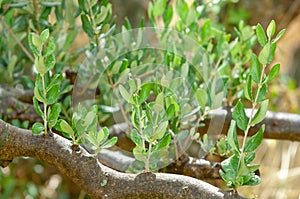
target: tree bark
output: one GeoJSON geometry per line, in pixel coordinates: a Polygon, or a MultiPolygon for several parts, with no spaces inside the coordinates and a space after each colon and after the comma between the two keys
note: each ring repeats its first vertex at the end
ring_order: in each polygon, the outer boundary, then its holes
{"type": "Polygon", "coordinates": [[[79,146],[80,151],[73,151],[71,142],[68,140],[56,134],[50,134],[46,136],[44,134],[34,135],[31,131],[18,128],[4,122],[0,119],[0,165],[5,168],[15,157],[22,156],[32,157],[52,164],[57,167],[59,171],[67,176],[71,179],[89,195],[93,198],[184,198],[210,198],[214,199],[219,198],[243,198],[239,196],[232,196],[229,192],[225,192],[205,182],[190,177],[173,174],[155,173],[127,174],[115,171],[99,163],[97,159],[83,148],[79,146]]]}

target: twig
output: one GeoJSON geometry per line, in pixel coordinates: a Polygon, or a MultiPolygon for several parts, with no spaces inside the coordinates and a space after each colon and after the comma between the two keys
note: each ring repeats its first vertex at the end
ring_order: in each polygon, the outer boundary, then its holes
{"type": "Polygon", "coordinates": [[[1,16],[2,25],[3,23],[4,27],[11,35],[18,44],[23,51],[32,62],[34,62],[34,58],[32,56],[20,41],[14,33],[9,27],[6,23],[4,19],[1,16]]]}

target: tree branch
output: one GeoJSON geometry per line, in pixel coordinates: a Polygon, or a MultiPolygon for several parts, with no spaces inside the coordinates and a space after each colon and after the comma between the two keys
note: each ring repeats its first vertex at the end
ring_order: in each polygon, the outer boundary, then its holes
{"type": "Polygon", "coordinates": [[[94,198],[214,198],[231,198],[231,195],[211,185],[199,180],[190,177],[172,174],[155,173],[127,174],[118,172],[107,167],[98,162],[99,161],[81,147],[79,153],[72,150],[70,141],[56,134],[48,135],[34,135],[28,130],[24,130],[10,125],[0,120],[0,165],[3,167],[7,166],[15,157],[22,156],[29,156],[52,164],[57,167],[59,171],[67,176],[71,179],[88,194],[94,198]]]}
{"type": "Polygon", "coordinates": [[[14,119],[17,119],[21,121],[27,121],[31,124],[42,121],[42,118],[36,113],[32,104],[30,103],[25,103],[11,96],[5,96],[7,95],[1,96],[0,94],[0,114],[4,117],[5,115],[6,121],[10,121],[14,119]]]}
{"type": "MultiPolygon", "coordinates": [[[[199,179],[203,180],[212,179],[220,179],[219,170],[221,166],[219,162],[211,162],[207,160],[200,158],[201,159],[190,157],[184,153],[177,161],[169,165],[165,168],[163,168],[163,172],[168,173],[179,174],[193,177],[199,179]]],[[[109,167],[119,171],[125,172],[130,166],[134,164],[135,160],[133,157],[131,157],[123,152],[119,151],[114,151],[103,149],[98,156],[100,162],[109,167]]]]}
{"type": "MultiPolygon", "coordinates": [[[[277,112],[268,111],[266,117],[262,122],[250,129],[249,135],[253,135],[258,131],[262,124],[265,124],[266,126],[264,134],[264,138],[274,139],[287,140],[296,141],[300,141],[300,115],[298,114],[287,113],[277,112]]],[[[220,127],[223,129],[216,129],[216,131],[223,134],[227,134],[230,124],[232,117],[230,112],[222,110],[223,111],[216,111],[210,114],[210,116],[214,117],[213,121],[221,121],[225,119],[223,126],[220,127]]],[[[211,119],[204,120],[205,126],[198,129],[198,131],[202,134],[208,133],[208,127],[213,126],[210,128],[219,128],[219,125],[210,125],[211,119]]],[[[243,136],[243,132],[238,128],[238,134],[243,136]]],[[[247,116],[249,116],[249,110],[246,111],[247,116]]]]}

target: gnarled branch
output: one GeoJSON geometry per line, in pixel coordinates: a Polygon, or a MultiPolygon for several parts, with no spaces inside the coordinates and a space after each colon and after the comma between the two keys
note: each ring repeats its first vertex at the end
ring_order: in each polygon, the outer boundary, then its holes
{"type": "Polygon", "coordinates": [[[98,160],[81,147],[79,152],[73,151],[71,148],[72,145],[70,141],[56,134],[48,135],[34,135],[28,130],[24,130],[10,125],[0,120],[0,165],[3,167],[7,166],[15,157],[22,156],[29,156],[52,164],[57,167],[59,171],[67,176],[71,179],[88,194],[94,198],[214,198],[232,198],[229,194],[205,182],[190,177],[172,174],[157,173],[127,174],[115,171],[99,163],[98,160]]]}

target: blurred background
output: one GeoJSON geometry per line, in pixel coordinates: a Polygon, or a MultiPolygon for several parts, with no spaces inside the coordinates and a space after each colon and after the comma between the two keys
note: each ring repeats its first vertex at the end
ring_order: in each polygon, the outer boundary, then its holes
{"type": "MultiPolygon", "coordinates": [[[[273,105],[271,109],[276,111],[296,113],[300,113],[300,15],[300,0],[222,0],[207,0],[202,3],[213,3],[215,13],[210,16],[225,26],[228,31],[238,24],[241,19],[247,24],[254,25],[261,23],[264,29],[273,18],[276,22],[278,30],[285,28],[287,29],[286,33],[283,38],[279,41],[274,62],[281,64],[281,76],[270,87],[270,98],[273,105]]],[[[246,196],[267,199],[295,199],[300,198],[300,143],[290,141],[265,139],[257,152],[256,162],[261,164],[260,170],[262,181],[260,185],[253,187],[245,187],[240,189],[241,194],[246,196]]],[[[89,198],[80,189],[67,178],[63,176],[51,165],[29,158],[16,158],[9,167],[0,169],[0,199],[17,198],[23,198],[30,199],[37,198],[41,199],[50,198],[68,199],[75,198],[89,198]]],[[[141,18],[145,17],[145,24],[151,25],[147,20],[147,6],[150,0],[109,0],[112,4],[113,15],[116,15],[116,23],[120,25],[124,24],[124,19],[128,18],[131,23],[133,28],[138,27],[141,18]]],[[[75,49],[88,43],[88,39],[83,33],[79,33],[73,48],[75,49]]],[[[187,0],[190,4],[193,1],[187,0]]]]}

